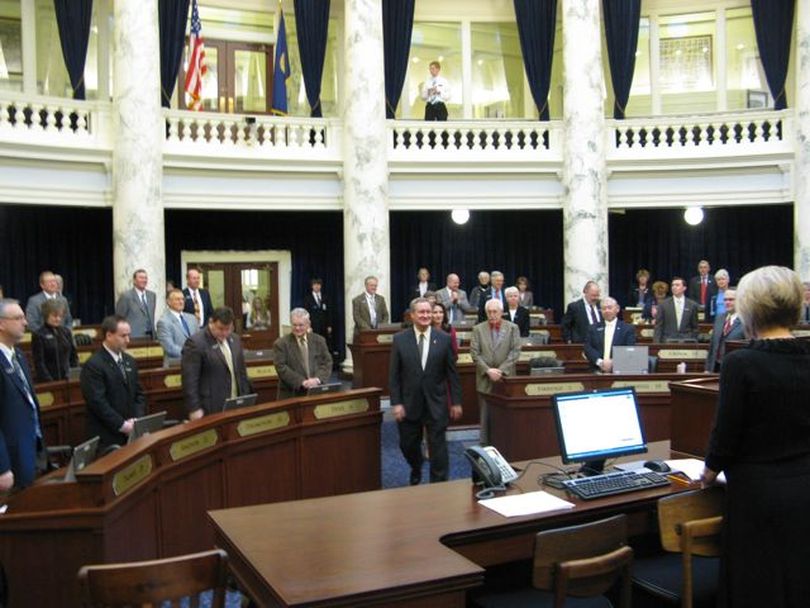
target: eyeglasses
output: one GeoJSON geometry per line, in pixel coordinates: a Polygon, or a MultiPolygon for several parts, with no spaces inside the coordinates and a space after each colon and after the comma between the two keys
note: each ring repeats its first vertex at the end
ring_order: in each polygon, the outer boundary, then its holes
{"type": "Polygon", "coordinates": [[[0,320],[10,320],[17,321],[24,320],[26,315],[22,314],[21,315],[11,316],[6,316],[0,317],[0,320]]]}

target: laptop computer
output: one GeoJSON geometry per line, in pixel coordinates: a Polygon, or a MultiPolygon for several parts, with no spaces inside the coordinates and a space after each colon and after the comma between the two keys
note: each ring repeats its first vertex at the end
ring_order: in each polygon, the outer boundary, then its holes
{"type": "Polygon", "coordinates": [[[613,346],[613,373],[618,374],[639,374],[648,373],[649,365],[649,351],[648,346],[613,346]]]}
{"type": "Polygon", "coordinates": [[[342,390],[343,386],[339,381],[334,383],[328,383],[319,385],[308,389],[306,393],[307,396],[317,395],[332,392],[338,392],[342,390]]]}
{"type": "Polygon", "coordinates": [[[232,398],[226,399],[223,405],[223,412],[230,411],[241,408],[255,405],[258,396],[257,393],[252,393],[232,398]]]}

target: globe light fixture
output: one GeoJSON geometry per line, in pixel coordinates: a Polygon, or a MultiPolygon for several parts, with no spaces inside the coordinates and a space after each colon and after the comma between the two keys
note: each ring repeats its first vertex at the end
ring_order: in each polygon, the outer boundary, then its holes
{"type": "Polygon", "coordinates": [[[470,217],[470,213],[468,209],[454,209],[451,213],[451,217],[454,222],[459,225],[463,225],[467,223],[470,217]]]}
{"type": "Polygon", "coordinates": [[[684,219],[687,224],[694,226],[699,225],[703,221],[704,217],[704,212],[702,207],[688,207],[684,212],[684,219]]]}

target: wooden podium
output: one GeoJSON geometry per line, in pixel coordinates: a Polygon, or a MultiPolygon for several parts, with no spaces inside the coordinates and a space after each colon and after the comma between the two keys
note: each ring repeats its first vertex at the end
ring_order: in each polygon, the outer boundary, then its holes
{"type": "Polygon", "coordinates": [[[672,429],[671,448],[673,452],[677,452],[686,457],[705,458],[708,443],[715,415],[719,390],[719,376],[712,376],[679,382],[671,382],[671,425],[672,429]]]}

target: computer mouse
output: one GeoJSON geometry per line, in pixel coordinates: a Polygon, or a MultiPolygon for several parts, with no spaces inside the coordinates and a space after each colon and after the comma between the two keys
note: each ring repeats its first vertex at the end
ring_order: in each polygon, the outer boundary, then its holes
{"type": "Polygon", "coordinates": [[[661,473],[665,473],[671,471],[670,466],[665,462],[661,460],[649,460],[644,463],[644,467],[652,471],[661,473]]]}

